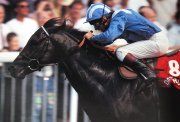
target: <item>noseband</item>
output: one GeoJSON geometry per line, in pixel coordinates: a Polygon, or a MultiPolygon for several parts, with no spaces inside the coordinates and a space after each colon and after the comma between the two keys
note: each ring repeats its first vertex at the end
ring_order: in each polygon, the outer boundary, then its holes
{"type": "Polygon", "coordinates": [[[39,55],[41,56],[35,58],[31,58],[31,56],[29,57],[21,53],[19,54],[29,60],[28,62],[28,66],[27,66],[31,71],[40,70],[42,70],[40,69],[44,66],[48,66],[46,65],[41,64],[40,65],[39,60],[44,54],[47,50],[50,43],[50,36],[46,29],[42,26],[41,27],[42,29],[45,33],[48,38],[48,42],[47,40],[46,42],[41,50],[40,49],[35,51],[36,52],[38,52],[42,54],[43,55],[39,55]]]}

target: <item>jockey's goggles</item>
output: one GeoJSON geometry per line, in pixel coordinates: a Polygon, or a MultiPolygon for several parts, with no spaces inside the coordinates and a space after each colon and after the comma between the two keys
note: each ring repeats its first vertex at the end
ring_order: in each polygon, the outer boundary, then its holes
{"type": "Polygon", "coordinates": [[[93,25],[102,23],[102,18],[98,19],[92,21],[89,21],[90,24],[93,25]]]}

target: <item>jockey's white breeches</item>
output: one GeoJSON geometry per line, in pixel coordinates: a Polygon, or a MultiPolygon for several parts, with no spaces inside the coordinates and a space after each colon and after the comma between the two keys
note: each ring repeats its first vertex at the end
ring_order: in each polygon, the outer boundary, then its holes
{"type": "Polygon", "coordinates": [[[125,57],[128,53],[130,53],[135,56],[135,57],[139,59],[150,58],[157,57],[162,55],[166,53],[169,47],[169,42],[167,37],[162,33],[164,32],[160,32],[155,34],[148,40],[144,40],[136,42],[120,47],[116,50],[116,54],[117,58],[121,61],[123,61],[125,57]]]}

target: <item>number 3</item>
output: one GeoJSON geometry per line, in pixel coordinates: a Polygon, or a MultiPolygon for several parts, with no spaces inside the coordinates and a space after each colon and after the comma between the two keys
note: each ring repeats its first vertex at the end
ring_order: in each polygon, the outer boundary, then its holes
{"type": "Polygon", "coordinates": [[[179,65],[177,61],[175,60],[171,60],[167,63],[169,64],[170,71],[169,69],[169,74],[175,77],[176,77],[180,76],[179,65]]]}

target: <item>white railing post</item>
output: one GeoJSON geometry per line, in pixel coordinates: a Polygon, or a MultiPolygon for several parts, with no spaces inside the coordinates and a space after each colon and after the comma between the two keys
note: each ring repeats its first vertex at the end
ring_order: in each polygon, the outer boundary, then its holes
{"type": "Polygon", "coordinates": [[[73,87],[71,87],[71,91],[70,98],[71,102],[70,103],[70,122],[77,122],[78,108],[78,95],[76,91],[75,91],[73,87]]]}

